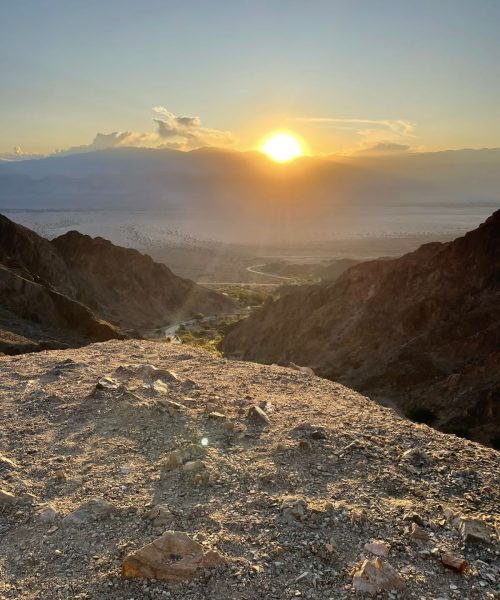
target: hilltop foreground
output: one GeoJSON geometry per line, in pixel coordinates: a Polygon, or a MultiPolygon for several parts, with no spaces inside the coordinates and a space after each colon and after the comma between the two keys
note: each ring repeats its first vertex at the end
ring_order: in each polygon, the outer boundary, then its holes
{"type": "Polygon", "coordinates": [[[0,599],[177,599],[350,598],[365,590],[386,598],[496,599],[500,590],[499,551],[500,467],[496,451],[406,420],[344,386],[296,370],[225,360],[187,346],[138,340],[110,341],[79,348],[0,358],[1,485],[0,500],[0,599]],[[178,583],[143,578],[125,579],[141,570],[178,583]],[[167,531],[175,531],[140,553],[134,553],[167,531]]]}

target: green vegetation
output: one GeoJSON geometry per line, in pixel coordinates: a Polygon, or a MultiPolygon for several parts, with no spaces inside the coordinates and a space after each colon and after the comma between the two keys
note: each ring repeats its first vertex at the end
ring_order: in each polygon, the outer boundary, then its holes
{"type": "Polygon", "coordinates": [[[210,352],[218,356],[222,356],[220,352],[217,348],[217,344],[221,341],[221,336],[218,335],[211,339],[207,339],[202,332],[196,332],[188,331],[190,332],[183,333],[180,337],[182,343],[196,347],[201,348],[210,352]]]}
{"type": "Polygon", "coordinates": [[[218,288],[218,291],[224,293],[236,302],[241,307],[245,308],[248,306],[255,308],[263,305],[267,298],[273,295],[274,288],[265,286],[260,287],[256,286],[247,286],[231,285],[218,288]]]}
{"type": "Polygon", "coordinates": [[[424,407],[418,406],[407,410],[405,414],[410,419],[415,422],[430,425],[436,421],[437,417],[432,411],[424,407]]]}

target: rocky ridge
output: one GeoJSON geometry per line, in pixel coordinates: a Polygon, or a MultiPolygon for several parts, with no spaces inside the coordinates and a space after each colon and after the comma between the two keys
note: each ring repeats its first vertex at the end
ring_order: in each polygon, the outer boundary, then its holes
{"type": "Polygon", "coordinates": [[[304,370],[230,361],[184,345],[138,340],[114,341],[74,349],[0,358],[0,422],[6,425],[0,432],[0,598],[25,600],[44,599],[100,600],[229,598],[251,600],[265,598],[348,599],[367,594],[383,598],[492,600],[500,595],[499,543],[500,469],[497,451],[409,421],[340,384],[321,379],[304,370]]]}
{"type": "Polygon", "coordinates": [[[199,312],[210,314],[220,314],[232,309],[232,303],[228,298],[174,275],[165,265],[154,262],[150,257],[133,250],[119,247],[101,238],[92,238],[74,231],[50,241],[0,215],[0,352],[11,354],[48,348],[62,348],[90,342],[141,334],[147,330],[188,318],[199,312]]]}
{"type": "Polygon", "coordinates": [[[349,268],[336,282],[296,288],[241,321],[223,340],[221,347],[228,355],[244,359],[287,364],[291,361],[309,366],[322,375],[379,398],[393,401],[406,411],[423,414],[436,426],[446,431],[454,431],[489,444],[500,445],[500,210],[477,229],[451,242],[427,244],[397,259],[368,262],[349,268]]]}

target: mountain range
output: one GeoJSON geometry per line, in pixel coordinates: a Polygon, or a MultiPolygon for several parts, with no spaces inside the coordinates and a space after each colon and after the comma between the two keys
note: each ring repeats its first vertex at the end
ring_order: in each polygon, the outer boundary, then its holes
{"type": "Polygon", "coordinates": [[[453,228],[466,226],[481,219],[498,206],[497,191],[500,185],[500,149],[469,150],[404,154],[385,156],[353,156],[303,157],[289,164],[277,165],[259,153],[208,149],[185,152],[157,149],[118,148],[20,161],[0,161],[0,209],[105,210],[163,211],[166,224],[182,218],[192,231],[224,241],[298,239],[328,239],[343,230],[343,219],[349,217],[355,230],[366,231],[368,221],[376,221],[375,232],[408,228],[421,212],[425,217],[425,227],[453,228]],[[442,216],[434,225],[438,212],[442,216]]]}

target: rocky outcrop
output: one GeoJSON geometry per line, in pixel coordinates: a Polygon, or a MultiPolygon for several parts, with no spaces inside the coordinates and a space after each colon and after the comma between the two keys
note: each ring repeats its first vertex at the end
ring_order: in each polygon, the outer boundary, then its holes
{"type": "Polygon", "coordinates": [[[76,281],[76,294],[78,298],[107,320],[126,329],[144,330],[189,318],[198,312],[206,314],[222,314],[232,309],[232,303],[227,297],[202,287],[189,280],[177,277],[166,265],[154,262],[150,256],[142,254],[136,250],[116,246],[102,238],[93,238],[75,231],[71,231],[51,241],[53,245],[59,252],[76,281]]]}
{"type": "Polygon", "coordinates": [[[11,354],[54,348],[60,348],[133,335],[192,316],[196,313],[219,314],[232,309],[232,302],[227,298],[174,275],[167,267],[136,251],[118,247],[100,238],[94,239],[76,232],[71,232],[51,242],[0,215],[0,352],[11,354]]]}
{"type": "Polygon", "coordinates": [[[222,348],[228,354],[242,358],[287,364],[291,361],[312,367],[317,373],[377,396],[394,400],[409,414],[424,418],[445,430],[458,432],[487,443],[497,443],[500,430],[500,210],[477,229],[451,242],[428,244],[398,259],[368,262],[349,269],[334,283],[302,287],[265,306],[235,327],[223,341],[222,348]]]}

